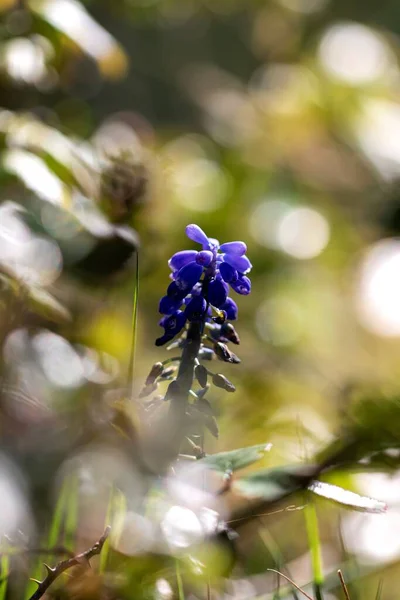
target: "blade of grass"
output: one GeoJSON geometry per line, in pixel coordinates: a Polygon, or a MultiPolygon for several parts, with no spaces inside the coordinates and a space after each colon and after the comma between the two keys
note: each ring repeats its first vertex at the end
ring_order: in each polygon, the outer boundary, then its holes
{"type": "Polygon", "coordinates": [[[5,600],[7,591],[8,579],[9,574],[10,570],[10,559],[9,555],[2,555],[0,562],[1,575],[0,586],[0,600],[5,600]]]}
{"type": "Polygon", "coordinates": [[[112,536],[113,543],[117,546],[119,543],[121,536],[123,532],[124,523],[124,519],[126,515],[127,509],[127,505],[126,498],[124,494],[118,487],[115,491],[114,510],[114,518],[118,517],[117,521],[113,525],[114,529],[113,538],[112,536]]]}
{"type": "Polygon", "coordinates": [[[134,286],[132,304],[132,333],[131,350],[128,371],[128,385],[131,390],[131,400],[133,396],[133,384],[135,364],[136,346],[137,331],[138,313],[139,284],[139,251],[137,250],[135,254],[136,256],[135,282],[134,286]]]}
{"type": "Polygon", "coordinates": [[[380,578],[379,582],[376,595],[375,598],[375,600],[381,600],[383,585],[383,580],[381,579],[380,578]]]}
{"type": "Polygon", "coordinates": [[[181,600],[185,600],[184,596],[183,585],[181,574],[180,567],[178,559],[177,558],[175,563],[176,567],[176,576],[178,595],[178,599],[181,600]]]}
{"type": "MultiPolygon", "coordinates": [[[[68,499],[69,478],[66,477],[63,482],[61,488],[56,504],[53,515],[47,541],[47,548],[54,548],[59,542],[61,535],[63,520],[67,505],[68,499]]],[[[37,560],[33,570],[33,575],[32,580],[28,582],[25,593],[25,598],[28,600],[37,589],[37,584],[33,579],[41,580],[44,570],[43,563],[48,561],[49,557],[45,556],[44,561],[40,559],[37,560]]]]}
{"type": "Polygon", "coordinates": [[[77,475],[74,474],[67,478],[66,489],[66,495],[64,509],[65,514],[64,535],[64,546],[68,549],[72,551],[74,550],[74,545],[78,522],[78,484],[77,475]]]}
{"type": "Polygon", "coordinates": [[[323,600],[322,589],[324,581],[319,533],[318,522],[315,505],[309,494],[307,503],[304,509],[305,518],[309,549],[310,549],[312,567],[316,600],[323,600]]]}
{"type": "MultiPolygon", "coordinates": [[[[110,545],[109,537],[103,546],[102,552],[100,556],[99,572],[104,573],[106,569],[107,564],[110,545]]],[[[112,487],[110,492],[108,505],[107,508],[105,522],[105,526],[112,522],[113,514],[114,492],[114,488],[112,487]]]]}
{"type": "Polygon", "coordinates": [[[114,546],[118,546],[120,538],[122,534],[124,525],[124,520],[127,510],[127,506],[126,497],[120,489],[116,488],[111,489],[107,510],[105,527],[112,523],[111,534],[104,544],[100,559],[100,573],[104,573],[107,565],[110,547],[110,541],[111,539],[114,546]]]}
{"type": "MultiPolygon", "coordinates": [[[[260,518],[261,526],[259,534],[266,548],[271,555],[275,563],[275,567],[277,571],[284,568],[284,558],[277,543],[267,527],[262,523],[260,518]]],[[[281,594],[280,585],[279,572],[278,574],[278,580],[277,593],[273,596],[279,599],[281,594]]],[[[294,600],[299,600],[299,598],[294,587],[292,587],[292,595],[294,600]]],[[[286,570],[290,577],[290,573],[287,568],[286,570]]]]}

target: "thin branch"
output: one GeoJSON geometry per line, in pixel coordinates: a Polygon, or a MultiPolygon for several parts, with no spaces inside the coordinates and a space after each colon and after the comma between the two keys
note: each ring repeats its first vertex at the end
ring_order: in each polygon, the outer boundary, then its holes
{"type": "Polygon", "coordinates": [[[342,573],[340,569],[337,571],[341,584],[342,588],[344,592],[346,600],[350,600],[350,596],[342,573]]]}
{"type": "Polygon", "coordinates": [[[67,570],[82,563],[86,563],[94,556],[100,554],[104,544],[109,535],[111,528],[107,527],[100,538],[91,548],[72,557],[61,561],[53,568],[45,564],[44,565],[48,574],[43,581],[38,583],[38,588],[30,598],[29,600],[37,600],[42,597],[51,584],[55,581],[57,577],[67,570]]]}
{"type": "Polygon", "coordinates": [[[303,590],[291,579],[290,578],[279,571],[274,569],[269,568],[267,571],[270,571],[278,574],[283,577],[309,600],[313,600],[314,599],[310,596],[303,590]]]}

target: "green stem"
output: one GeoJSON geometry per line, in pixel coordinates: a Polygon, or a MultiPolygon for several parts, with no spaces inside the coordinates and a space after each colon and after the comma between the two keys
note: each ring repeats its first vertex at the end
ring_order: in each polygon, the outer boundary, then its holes
{"type": "Polygon", "coordinates": [[[139,251],[137,250],[135,254],[136,256],[135,283],[133,294],[132,321],[132,333],[131,352],[129,364],[128,375],[128,385],[131,389],[131,397],[133,397],[133,381],[135,365],[136,344],[137,334],[138,310],[139,286],[139,251]]]}
{"type": "Polygon", "coordinates": [[[314,502],[311,498],[307,498],[307,502],[304,510],[308,540],[310,550],[313,574],[314,582],[314,589],[316,597],[316,600],[322,600],[322,587],[324,580],[319,533],[317,513],[314,502]]]}

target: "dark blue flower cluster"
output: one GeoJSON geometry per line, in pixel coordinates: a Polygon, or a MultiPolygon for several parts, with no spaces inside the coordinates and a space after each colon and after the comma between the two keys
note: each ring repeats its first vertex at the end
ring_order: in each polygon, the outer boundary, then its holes
{"type": "Polygon", "coordinates": [[[212,312],[212,307],[223,313],[224,318],[234,321],[237,317],[238,309],[236,303],[228,296],[229,286],[236,292],[243,295],[249,294],[251,290],[251,283],[247,275],[253,266],[245,255],[247,248],[245,243],[240,241],[229,242],[220,245],[218,240],[208,237],[199,226],[192,224],[186,227],[186,235],[192,240],[202,245],[202,251],[188,250],[180,251],[173,255],[168,264],[172,270],[171,277],[172,281],[167,290],[167,294],[160,301],[159,310],[164,316],[159,323],[165,330],[164,335],[156,340],[156,345],[160,346],[173,339],[183,328],[186,322],[211,320],[212,312]]]}

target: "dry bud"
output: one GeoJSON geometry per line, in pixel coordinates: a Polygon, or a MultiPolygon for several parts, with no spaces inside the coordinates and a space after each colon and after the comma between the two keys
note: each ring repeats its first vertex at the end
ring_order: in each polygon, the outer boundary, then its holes
{"type": "Polygon", "coordinates": [[[212,379],[213,383],[215,386],[223,389],[229,392],[233,392],[237,389],[235,387],[224,375],[220,374],[215,374],[212,379]]]}
{"type": "Polygon", "coordinates": [[[231,323],[227,322],[222,325],[221,330],[221,335],[227,338],[228,340],[237,345],[240,344],[240,339],[234,327],[231,323]]]}
{"type": "Polygon", "coordinates": [[[229,349],[226,344],[217,341],[214,345],[214,351],[218,357],[225,362],[236,364],[240,363],[240,359],[233,353],[229,349]]]}
{"type": "Polygon", "coordinates": [[[195,376],[199,383],[202,388],[205,388],[207,384],[207,369],[202,365],[197,365],[195,368],[195,376]]]}
{"type": "Polygon", "coordinates": [[[156,362],[152,367],[148,376],[147,377],[145,384],[147,386],[154,384],[155,380],[162,374],[164,370],[164,365],[160,362],[156,362]]]}

